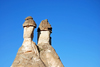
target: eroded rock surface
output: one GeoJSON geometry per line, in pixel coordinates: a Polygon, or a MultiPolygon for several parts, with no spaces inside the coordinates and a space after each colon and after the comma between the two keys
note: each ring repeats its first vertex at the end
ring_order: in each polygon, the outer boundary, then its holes
{"type": "Polygon", "coordinates": [[[23,35],[24,39],[23,44],[22,45],[19,49],[15,59],[11,67],[45,67],[44,63],[42,62],[39,56],[39,54],[36,44],[32,41],[33,39],[33,33],[34,29],[36,26],[35,22],[32,17],[28,17],[24,20],[26,20],[23,25],[24,29],[24,37],[23,35]]]}
{"type": "Polygon", "coordinates": [[[48,21],[47,20],[43,20],[40,24],[38,32],[38,45],[37,45],[39,48],[41,61],[42,60],[46,66],[47,67],[64,67],[63,64],[62,64],[60,59],[59,58],[59,57],[53,47],[51,46],[50,41],[51,41],[50,34],[52,30],[52,28],[48,21]]]}
{"type": "Polygon", "coordinates": [[[30,26],[34,26],[36,29],[36,24],[32,17],[30,16],[25,18],[25,23],[24,21],[23,27],[25,27],[28,26],[26,27],[30,26]]]}
{"type": "Polygon", "coordinates": [[[39,26],[38,30],[45,31],[49,30],[51,32],[53,31],[51,30],[52,28],[47,19],[43,20],[42,20],[39,26]]]}
{"type": "Polygon", "coordinates": [[[32,17],[30,16],[26,18],[25,17],[25,21],[23,25],[24,30],[24,34],[23,36],[24,40],[22,45],[19,49],[17,53],[16,57],[11,67],[64,67],[60,59],[59,58],[59,57],[54,49],[51,45],[51,39],[50,35],[52,32],[52,28],[47,19],[42,21],[40,24],[40,25],[38,29],[38,43],[37,47],[36,44],[31,40],[33,40],[34,32],[33,34],[35,27],[36,29],[36,24],[32,17]]]}

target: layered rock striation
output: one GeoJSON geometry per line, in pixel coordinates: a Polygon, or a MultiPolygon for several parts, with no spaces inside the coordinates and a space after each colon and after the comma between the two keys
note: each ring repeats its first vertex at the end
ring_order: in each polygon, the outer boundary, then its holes
{"type": "Polygon", "coordinates": [[[33,41],[33,38],[34,34],[33,36],[34,32],[33,34],[35,27],[36,29],[36,24],[32,17],[30,16],[26,18],[25,17],[25,21],[23,25],[24,31],[23,37],[24,39],[22,46],[20,47],[18,51],[15,59],[11,67],[64,67],[62,63],[59,58],[59,57],[54,49],[51,45],[51,39],[50,35],[52,32],[52,28],[47,19],[43,20],[40,24],[38,30],[38,42],[37,46],[33,41]]]}

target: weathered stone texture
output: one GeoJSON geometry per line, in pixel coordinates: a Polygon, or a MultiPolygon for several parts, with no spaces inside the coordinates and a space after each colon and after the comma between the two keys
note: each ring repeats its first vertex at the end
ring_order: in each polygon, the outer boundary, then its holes
{"type": "Polygon", "coordinates": [[[45,67],[45,66],[39,57],[39,55],[37,55],[33,52],[29,51],[31,52],[26,52],[26,53],[22,50],[23,46],[21,46],[18,51],[17,55],[11,67],[45,67]]]}
{"type": "Polygon", "coordinates": [[[46,66],[47,67],[64,67],[63,64],[62,64],[60,59],[59,58],[59,57],[53,47],[51,46],[50,41],[51,37],[50,39],[50,34],[52,30],[52,29],[51,25],[49,24],[47,20],[45,20],[41,22],[39,28],[41,29],[39,30],[38,31],[38,45],[37,45],[39,48],[41,61],[42,60],[46,66]],[[49,29],[50,27],[51,29],[49,29]]]}
{"type": "Polygon", "coordinates": [[[45,43],[49,43],[50,39],[50,32],[48,31],[40,31],[39,33],[38,44],[45,43]]]}
{"type": "Polygon", "coordinates": [[[46,66],[47,67],[64,67],[59,58],[59,57],[52,46],[50,44],[46,43],[40,43],[42,44],[38,44],[38,45],[40,52],[40,57],[42,61],[43,61],[46,66]]]}
{"type": "Polygon", "coordinates": [[[19,49],[17,53],[16,57],[11,67],[64,67],[59,58],[59,57],[54,49],[51,45],[50,42],[51,40],[50,35],[52,31],[52,28],[47,19],[42,21],[40,24],[40,25],[38,29],[38,43],[37,47],[36,44],[31,40],[33,40],[34,28],[36,27],[36,23],[35,22],[31,16],[30,16],[26,18],[24,23],[23,26],[24,30],[24,34],[23,36],[24,40],[22,45],[19,49]]]}
{"type": "Polygon", "coordinates": [[[26,27],[30,26],[34,26],[36,29],[36,24],[32,17],[30,16],[26,18],[25,19],[25,23],[24,21],[23,27],[28,26],[26,27]]]}
{"type": "Polygon", "coordinates": [[[33,39],[33,32],[36,25],[34,21],[33,23],[34,20],[31,20],[34,18],[30,17],[27,17],[26,20],[23,25],[24,29],[24,36],[23,34],[24,40],[22,45],[19,49],[17,55],[11,67],[45,67],[44,63],[42,62],[39,56],[39,54],[36,44],[32,41],[33,39]]]}
{"type": "Polygon", "coordinates": [[[39,26],[39,30],[43,31],[47,31],[48,30],[52,32],[51,28],[52,30],[52,28],[47,19],[43,20],[42,20],[39,26]]]}

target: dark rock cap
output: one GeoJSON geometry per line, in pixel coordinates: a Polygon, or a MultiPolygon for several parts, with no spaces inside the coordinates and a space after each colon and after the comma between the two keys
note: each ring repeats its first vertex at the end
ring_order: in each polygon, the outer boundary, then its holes
{"type": "Polygon", "coordinates": [[[47,31],[47,30],[51,32],[52,32],[52,28],[48,21],[48,19],[44,19],[46,20],[42,20],[39,26],[38,31],[47,31]]]}
{"type": "Polygon", "coordinates": [[[25,18],[25,22],[23,23],[23,27],[32,26],[34,26],[36,29],[36,24],[32,17],[30,16],[29,16],[25,18]]]}
{"type": "Polygon", "coordinates": [[[25,18],[25,20],[32,19],[34,19],[30,16],[29,16],[25,18]]]}

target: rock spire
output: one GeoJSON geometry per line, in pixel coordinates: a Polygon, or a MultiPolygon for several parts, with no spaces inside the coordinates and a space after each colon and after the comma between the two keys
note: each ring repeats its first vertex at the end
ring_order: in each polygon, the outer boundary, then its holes
{"type": "Polygon", "coordinates": [[[23,24],[24,32],[23,36],[24,40],[22,45],[19,49],[17,53],[16,57],[11,67],[64,67],[60,59],[59,58],[59,57],[54,49],[51,45],[51,39],[50,35],[52,32],[52,28],[47,19],[43,20],[42,21],[39,26],[38,31],[38,42],[37,46],[32,40],[33,40],[34,32],[33,34],[35,27],[36,29],[36,24],[32,17],[30,16],[26,18],[25,17],[25,22],[23,24]]]}
{"type": "Polygon", "coordinates": [[[24,25],[23,23],[24,31],[24,37],[23,35],[24,39],[23,44],[22,45],[19,49],[15,59],[11,67],[45,67],[44,63],[42,62],[39,56],[39,54],[36,44],[32,41],[33,37],[33,33],[34,29],[36,26],[36,24],[32,17],[27,17],[25,20],[24,25]]]}
{"type": "Polygon", "coordinates": [[[47,19],[45,20],[43,20],[40,24],[39,28],[37,29],[39,29],[38,32],[38,45],[37,46],[39,47],[40,57],[42,61],[43,61],[46,66],[47,67],[64,67],[62,63],[59,58],[59,57],[55,51],[53,47],[52,48],[50,41],[51,43],[51,39],[50,34],[52,30],[52,28],[47,19]]]}

